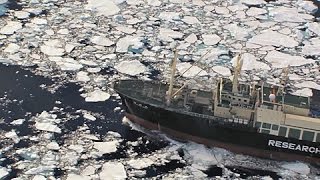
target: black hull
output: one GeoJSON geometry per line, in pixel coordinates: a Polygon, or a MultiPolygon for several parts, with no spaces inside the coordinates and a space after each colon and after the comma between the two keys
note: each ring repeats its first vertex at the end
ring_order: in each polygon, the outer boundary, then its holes
{"type": "Polygon", "coordinates": [[[265,158],[277,160],[283,160],[292,161],[296,160],[308,162],[315,164],[319,164],[320,160],[320,148],[318,143],[309,142],[266,134],[259,133],[253,128],[245,125],[230,123],[228,124],[206,118],[175,111],[154,105],[144,103],[126,96],[118,92],[121,97],[123,105],[126,110],[126,115],[131,121],[149,129],[155,129],[160,130],[172,136],[177,138],[189,140],[206,145],[224,148],[236,153],[245,154],[265,158]],[[311,147],[317,150],[317,153],[307,152],[290,148],[283,148],[284,143],[297,147],[311,147]]]}

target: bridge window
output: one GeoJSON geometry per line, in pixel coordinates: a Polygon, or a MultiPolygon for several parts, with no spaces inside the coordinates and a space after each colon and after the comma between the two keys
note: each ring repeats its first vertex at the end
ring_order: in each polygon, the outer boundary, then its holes
{"type": "Polygon", "coordinates": [[[301,130],[293,128],[290,128],[289,131],[288,137],[290,138],[294,138],[299,139],[300,137],[301,130]]]}
{"type": "Polygon", "coordinates": [[[279,134],[277,135],[281,136],[286,137],[287,129],[286,127],[282,127],[281,125],[279,132],[279,134]]]}
{"type": "Polygon", "coordinates": [[[271,124],[267,123],[263,123],[262,126],[262,128],[270,129],[271,128],[271,124]]]}
{"type": "Polygon", "coordinates": [[[272,130],[278,130],[279,128],[279,126],[274,124],[272,126],[272,130]]]}
{"type": "Polygon", "coordinates": [[[316,142],[320,142],[320,133],[317,134],[316,142]]]}
{"type": "Polygon", "coordinates": [[[313,141],[314,135],[316,133],[309,131],[303,131],[302,140],[313,141]]]}
{"type": "Polygon", "coordinates": [[[256,128],[260,128],[261,126],[261,122],[256,122],[255,125],[256,128]]]}
{"type": "Polygon", "coordinates": [[[270,130],[261,129],[261,133],[269,134],[270,132],[270,130]]]}

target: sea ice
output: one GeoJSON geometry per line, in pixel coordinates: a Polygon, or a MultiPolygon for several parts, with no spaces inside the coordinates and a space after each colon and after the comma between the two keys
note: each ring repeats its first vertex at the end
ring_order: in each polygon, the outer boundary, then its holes
{"type": "Polygon", "coordinates": [[[317,12],[318,8],[317,5],[316,5],[311,1],[302,0],[298,0],[297,3],[297,4],[308,12],[313,13],[317,12]]]}
{"type": "Polygon", "coordinates": [[[0,34],[10,35],[14,33],[20,29],[22,29],[22,23],[13,21],[9,21],[5,26],[0,29],[0,34]]]}
{"type": "Polygon", "coordinates": [[[30,21],[34,24],[39,25],[47,25],[48,23],[46,19],[35,17],[37,18],[34,18],[30,21]]]}
{"type": "Polygon", "coordinates": [[[148,5],[157,7],[158,6],[159,6],[163,3],[159,0],[147,0],[148,5]]]}
{"type": "Polygon", "coordinates": [[[244,4],[249,6],[253,6],[254,4],[254,6],[266,4],[267,3],[263,0],[241,0],[240,2],[244,4]]]}
{"type": "Polygon", "coordinates": [[[209,45],[207,46],[218,44],[216,43],[220,42],[221,39],[218,35],[214,34],[204,34],[202,35],[203,41],[203,42],[205,45],[209,45]]]}
{"type": "Polygon", "coordinates": [[[308,29],[309,30],[318,35],[319,37],[320,35],[320,23],[318,22],[310,22],[306,24],[306,25],[308,29]]]}
{"type": "Polygon", "coordinates": [[[53,124],[49,122],[36,122],[35,126],[36,128],[36,129],[50,132],[61,133],[61,129],[56,125],[53,124]]]}
{"type": "Polygon", "coordinates": [[[193,77],[196,75],[199,76],[204,76],[208,75],[207,72],[196,66],[191,67],[192,65],[188,62],[184,62],[182,63],[178,63],[176,67],[178,71],[180,74],[184,73],[183,76],[184,77],[192,78],[193,77]],[[190,69],[187,71],[185,70],[190,69]]]}
{"type": "Polygon", "coordinates": [[[123,180],[127,178],[126,172],[123,164],[119,162],[107,162],[103,164],[102,170],[100,174],[99,175],[101,180],[123,180]]]}
{"type": "Polygon", "coordinates": [[[51,40],[44,42],[45,44],[40,47],[41,52],[42,52],[47,55],[50,56],[60,56],[64,55],[65,50],[64,49],[63,47],[62,49],[62,42],[59,40],[51,40]]]}
{"type": "Polygon", "coordinates": [[[108,142],[94,142],[94,144],[93,148],[97,149],[99,152],[103,154],[115,152],[117,151],[117,148],[119,144],[120,143],[116,140],[108,142]]]}
{"type": "Polygon", "coordinates": [[[127,164],[131,166],[132,168],[137,169],[141,169],[151,166],[154,162],[154,161],[148,158],[141,158],[139,159],[132,159],[128,161],[127,160],[127,164]]]}
{"type": "Polygon", "coordinates": [[[81,64],[77,61],[72,58],[68,58],[54,57],[49,57],[49,59],[53,61],[59,66],[62,71],[76,71],[81,69],[82,67],[83,69],[83,65],[81,64]]]}
{"type": "Polygon", "coordinates": [[[289,66],[299,66],[314,63],[314,61],[310,59],[307,59],[301,56],[294,56],[277,51],[270,51],[265,58],[265,60],[272,64],[272,67],[275,68],[283,68],[289,66]]]}
{"type": "Polygon", "coordinates": [[[198,40],[196,35],[193,33],[191,34],[187,37],[185,39],[186,42],[190,43],[194,43],[198,40]]]}
{"type": "Polygon", "coordinates": [[[25,11],[15,11],[14,14],[14,16],[18,18],[19,19],[27,19],[29,17],[30,13],[25,11]]]}
{"type": "Polygon", "coordinates": [[[4,134],[5,137],[8,138],[12,139],[15,143],[18,143],[20,140],[18,136],[15,131],[16,130],[11,130],[11,131],[4,134]]]}
{"type": "Polygon", "coordinates": [[[85,100],[87,102],[96,102],[105,101],[109,99],[110,98],[110,94],[101,90],[97,89],[99,90],[92,91],[94,92],[89,92],[86,97],[85,100]]]}
{"type": "Polygon", "coordinates": [[[196,18],[198,17],[188,16],[184,16],[182,20],[184,22],[188,24],[200,24],[200,21],[196,18]]]}
{"type": "Polygon", "coordinates": [[[32,180],[46,180],[48,179],[44,176],[40,175],[35,175],[32,180]]]}
{"type": "Polygon", "coordinates": [[[307,45],[303,46],[302,50],[302,54],[307,55],[315,56],[320,55],[320,44],[315,44],[317,45],[307,45]]]}
{"type": "Polygon", "coordinates": [[[143,47],[143,43],[141,42],[142,38],[138,36],[126,36],[124,37],[119,39],[117,43],[116,44],[116,52],[128,52],[128,50],[130,46],[135,49],[141,49],[143,47]]]}
{"type": "Polygon", "coordinates": [[[307,97],[311,97],[313,94],[312,90],[309,88],[302,88],[304,89],[300,89],[290,94],[301,96],[307,97]]]}
{"type": "Polygon", "coordinates": [[[49,174],[52,172],[53,172],[54,168],[55,168],[57,167],[53,165],[49,166],[43,166],[39,165],[38,167],[32,168],[26,171],[25,174],[29,175],[33,175],[42,174],[42,175],[49,174]]]}
{"type": "Polygon", "coordinates": [[[110,46],[114,44],[114,42],[105,37],[101,36],[95,36],[91,38],[91,42],[98,45],[103,46],[110,46]]]}
{"type": "Polygon", "coordinates": [[[158,17],[162,20],[170,21],[179,20],[181,19],[181,13],[177,12],[160,12],[159,16],[158,17]]]}
{"type": "Polygon", "coordinates": [[[18,119],[13,121],[9,124],[15,125],[19,125],[24,124],[22,123],[26,120],[24,119],[18,119]]]}
{"type": "Polygon", "coordinates": [[[305,20],[309,20],[313,19],[313,16],[311,15],[299,13],[298,9],[296,8],[291,8],[283,6],[281,6],[270,10],[269,13],[269,15],[273,16],[274,21],[281,22],[293,22],[302,23],[307,21],[305,20]]]}
{"type": "Polygon", "coordinates": [[[84,147],[81,145],[75,145],[73,144],[69,146],[68,149],[72,150],[80,154],[81,153],[84,151],[84,147]]]}
{"type": "Polygon", "coordinates": [[[297,42],[292,38],[288,36],[281,34],[275,31],[269,30],[263,32],[262,33],[252,37],[248,42],[250,43],[262,45],[270,45],[279,47],[280,46],[289,47],[293,47],[298,46],[298,42],[297,42]]]}
{"type": "Polygon", "coordinates": [[[133,76],[146,72],[149,69],[139,61],[137,60],[132,60],[130,61],[123,61],[119,63],[119,64],[115,66],[115,69],[121,73],[126,74],[133,76]]]}
{"type": "Polygon", "coordinates": [[[178,31],[175,31],[170,29],[164,28],[160,28],[159,37],[161,39],[165,41],[173,42],[171,41],[174,41],[172,40],[177,38],[181,39],[184,35],[184,34],[178,31]]]}
{"type": "Polygon", "coordinates": [[[18,52],[20,48],[20,46],[16,44],[12,43],[8,44],[8,45],[4,50],[4,52],[13,54],[14,53],[18,52]]]}
{"type": "Polygon", "coordinates": [[[57,34],[68,35],[69,34],[69,30],[65,28],[59,30],[58,29],[57,34]]]}
{"type": "Polygon", "coordinates": [[[116,26],[115,29],[122,32],[127,34],[131,34],[135,32],[137,30],[133,28],[128,26],[124,26],[120,25],[122,26],[116,26]]]}
{"type": "Polygon", "coordinates": [[[230,69],[222,66],[215,66],[211,68],[213,69],[212,70],[217,73],[223,75],[221,76],[227,77],[231,76],[231,73],[230,69]]]}
{"type": "Polygon", "coordinates": [[[236,24],[227,24],[229,25],[225,25],[223,28],[228,30],[233,37],[238,40],[245,40],[251,30],[251,28],[247,28],[241,27],[236,24]]]}
{"type": "Polygon", "coordinates": [[[87,72],[81,71],[77,73],[77,78],[76,76],[77,80],[78,81],[82,82],[86,82],[90,81],[90,77],[89,77],[87,72]]]}
{"type": "Polygon", "coordinates": [[[282,165],[282,168],[289,170],[296,173],[307,175],[310,173],[310,169],[308,165],[300,162],[295,162],[297,163],[287,163],[282,165]]]}
{"type": "Polygon", "coordinates": [[[246,11],[246,14],[249,16],[253,16],[254,17],[258,15],[266,14],[267,12],[267,10],[261,8],[251,7],[250,9],[246,11]]]}
{"type": "Polygon", "coordinates": [[[9,175],[9,170],[7,168],[1,167],[0,168],[0,178],[1,180],[7,178],[5,177],[9,175]]]}
{"type": "Polygon", "coordinates": [[[48,143],[46,147],[51,150],[59,150],[60,148],[59,144],[57,142],[53,141],[49,143],[49,145],[48,143]]]}
{"type": "Polygon", "coordinates": [[[84,169],[82,170],[81,175],[86,176],[92,175],[95,174],[96,168],[93,166],[90,165],[88,166],[84,169]]]}
{"type": "Polygon", "coordinates": [[[95,118],[93,115],[86,113],[83,115],[84,118],[89,120],[94,121],[96,120],[96,116],[95,118]]]}
{"type": "Polygon", "coordinates": [[[104,15],[102,16],[108,16],[116,14],[120,11],[119,7],[111,0],[88,0],[88,4],[85,7],[85,9],[90,10],[97,13],[98,16],[104,15]]]}
{"type": "Polygon", "coordinates": [[[305,81],[303,82],[294,84],[294,86],[298,87],[299,88],[311,88],[315,89],[320,90],[320,85],[313,81],[305,81]]]}
{"type": "MultiPolygon", "coordinates": [[[[257,61],[257,58],[252,54],[248,53],[244,53],[243,55],[242,53],[242,57],[243,63],[242,70],[250,70],[257,69],[266,70],[270,70],[271,68],[266,64],[262,62],[257,61]]],[[[235,56],[232,60],[233,67],[234,66],[236,65],[236,59],[237,59],[235,56]]]]}

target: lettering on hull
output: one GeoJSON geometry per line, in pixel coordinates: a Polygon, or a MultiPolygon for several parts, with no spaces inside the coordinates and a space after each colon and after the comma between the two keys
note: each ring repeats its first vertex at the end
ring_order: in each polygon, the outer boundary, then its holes
{"type": "Polygon", "coordinates": [[[314,154],[320,154],[320,148],[311,146],[297,144],[289,142],[280,141],[276,140],[269,140],[268,142],[268,146],[281,148],[285,149],[289,149],[291,150],[304,152],[314,154]]]}

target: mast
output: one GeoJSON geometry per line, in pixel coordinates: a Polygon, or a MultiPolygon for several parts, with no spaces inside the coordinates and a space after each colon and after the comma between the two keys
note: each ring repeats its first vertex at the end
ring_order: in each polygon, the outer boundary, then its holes
{"type": "Polygon", "coordinates": [[[236,66],[234,68],[233,84],[232,89],[232,93],[238,93],[238,86],[239,82],[238,81],[242,66],[243,62],[241,59],[241,55],[239,55],[241,54],[237,55],[236,66]]]}
{"type": "Polygon", "coordinates": [[[169,88],[167,92],[166,98],[166,102],[167,106],[169,106],[171,102],[171,100],[173,89],[174,78],[176,69],[177,59],[178,53],[177,55],[177,50],[175,50],[174,58],[171,64],[171,74],[169,88]]]}

